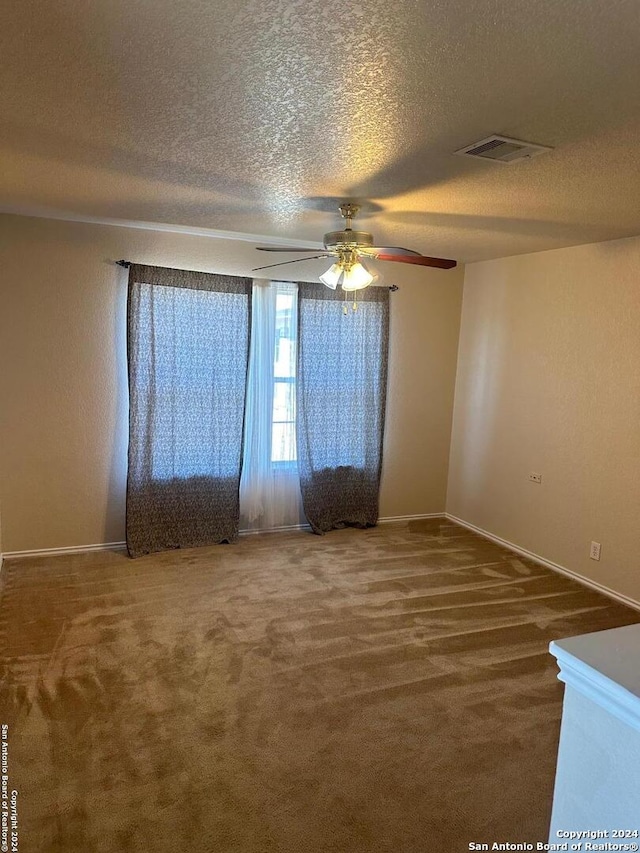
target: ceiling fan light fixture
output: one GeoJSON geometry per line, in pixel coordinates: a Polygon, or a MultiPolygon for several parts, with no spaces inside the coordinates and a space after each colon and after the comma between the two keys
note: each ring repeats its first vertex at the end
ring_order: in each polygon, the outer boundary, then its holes
{"type": "Polygon", "coordinates": [[[343,273],[343,269],[341,264],[337,262],[332,265],[326,272],[319,276],[319,280],[326,286],[333,290],[336,289],[341,276],[343,273]]]}
{"type": "Polygon", "coordinates": [[[341,288],[345,291],[354,291],[366,288],[374,281],[375,277],[366,269],[362,263],[356,262],[350,268],[345,270],[341,288]]]}

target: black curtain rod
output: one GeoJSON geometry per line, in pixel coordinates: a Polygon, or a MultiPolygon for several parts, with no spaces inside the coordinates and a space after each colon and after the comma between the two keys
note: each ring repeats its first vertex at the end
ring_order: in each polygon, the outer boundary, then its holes
{"type": "MultiPolygon", "coordinates": [[[[124,268],[129,268],[134,263],[125,259],[121,259],[114,262],[124,268]]],[[[399,290],[399,287],[396,285],[392,285],[388,287],[389,291],[394,292],[399,290]]]]}

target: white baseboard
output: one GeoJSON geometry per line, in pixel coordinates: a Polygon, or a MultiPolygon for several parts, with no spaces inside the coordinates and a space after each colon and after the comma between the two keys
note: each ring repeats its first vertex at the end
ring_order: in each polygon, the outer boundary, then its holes
{"type": "MultiPolygon", "coordinates": [[[[427,514],[420,514],[396,516],[382,517],[378,518],[378,524],[383,524],[397,522],[403,522],[422,519],[435,518],[445,518],[445,513],[429,513],[427,514]]],[[[259,533],[266,533],[301,530],[311,530],[310,525],[305,523],[300,524],[255,530],[240,530],[240,535],[251,535],[259,533]]]]}
{"type": "Polygon", "coordinates": [[[624,595],[604,585],[583,576],[565,567],[548,560],[536,554],[475,525],[449,513],[444,513],[446,518],[499,545],[511,551],[527,558],[543,566],[566,576],[615,600],[636,610],[640,610],[640,602],[624,595]]]}
{"type": "MultiPolygon", "coordinates": [[[[54,548],[23,550],[0,553],[0,564],[6,558],[38,557],[47,556],[68,555],[111,550],[126,550],[126,542],[113,542],[109,543],[101,543],[82,546],[74,546],[54,548]]],[[[239,530],[241,536],[263,533],[272,533],[310,529],[309,524],[299,524],[259,530],[239,530]]],[[[385,517],[378,519],[379,524],[432,518],[445,517],[444,513],[422,514],[385,517]]]]}
{"type": "Polygon", "coordinates": [[[445,513],[441,512],[439,513],[434,513],[420,514],[396,516],[382,517],[378,519],[378,523],[381,524],[397,522],[401,522],[424,519],[435,518],[445,518],[445,513]]]}
{"type": "Polygon", "coordinates": [[[271,533],[286,532],[302,530],[309,530],[310,526],[307,524],[299,524],[295,525],[288,525],[262,529],[242,529],[238,532],[240,536],[252,535],[264,533],[271,533]]]}
{"type": "Polygon", "coordinates": [[[110,543],[102,543],[79,546],[74,546],[54,548],[25,550],[20,551],[4,552],[1,556],[3,560],[7,558],[49,556],[79,554],[87,552],[94,552],[110,550],[126,550],[126,542],[112,542],[110,543]]]}

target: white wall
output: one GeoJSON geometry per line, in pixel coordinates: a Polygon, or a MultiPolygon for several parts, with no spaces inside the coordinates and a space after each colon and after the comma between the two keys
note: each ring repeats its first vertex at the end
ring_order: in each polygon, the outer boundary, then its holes
{"type": "Polygon", "coordinates": [[[466,269],[452,438],[447,508],[449,513],[640,602],[640,237],[473,264],[466,269]],[[603,543],[600,563],[588,559],[591,539],[603,543]],[[528,472],[542,472],[542,485],[528,482],[528,472]]]}
{"type": "MultiPolygon", "coordinates": [[[[248,243],[197,236],[14,216],[0,216],[0,365],[0,480],[4,552],[120,541],[124,538],[124,505],[127,440],[126,337],[126,271],[114,265],[113,260],[124,257],[138,262],[245,275],[262,259],[248,243]]],[[[399,284],[400,291],[392,295],[390,369],[381,512],[386,517],[444,511],[463,274],[463,269],[439,271],[389,265],[388,281],[399,284]]],[[[278,277],[314,279],[307,264],[278,270],[278,277]]]]}

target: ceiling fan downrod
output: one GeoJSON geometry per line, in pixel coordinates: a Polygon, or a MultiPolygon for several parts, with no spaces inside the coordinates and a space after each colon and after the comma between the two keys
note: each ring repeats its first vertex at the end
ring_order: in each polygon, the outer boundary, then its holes
{"type": "Polygon", "coordinates": [[[359,205],[352,203],[341,203],[338,208],[342,216],[345,220],[345,230],[352,230],[352,219],[356,216],[360,209],[359,205]]]}

